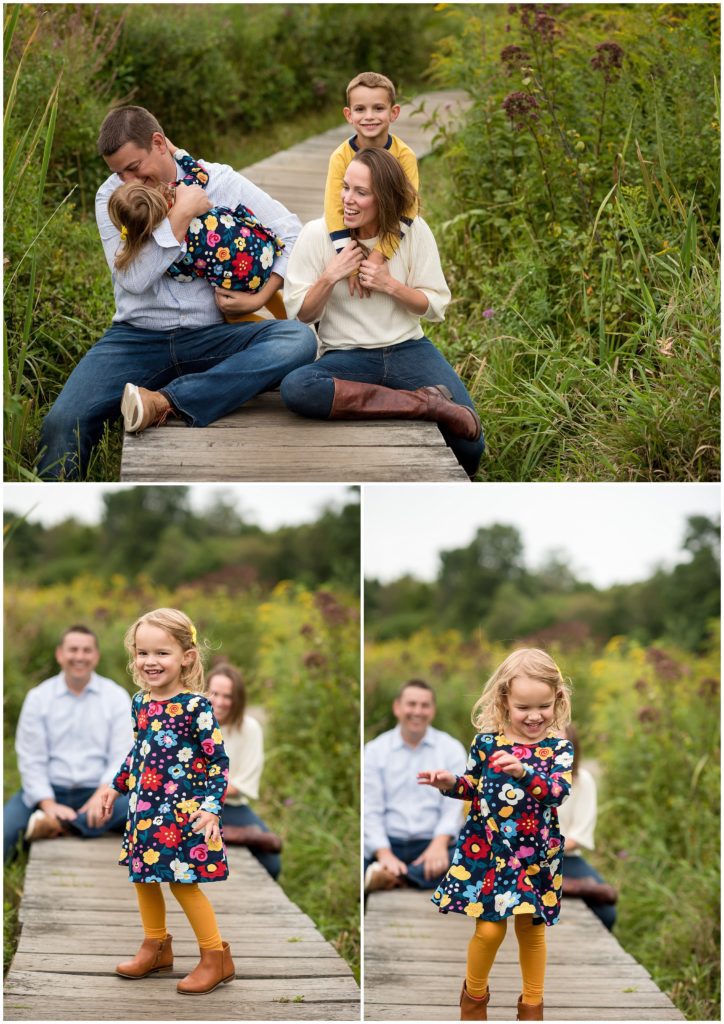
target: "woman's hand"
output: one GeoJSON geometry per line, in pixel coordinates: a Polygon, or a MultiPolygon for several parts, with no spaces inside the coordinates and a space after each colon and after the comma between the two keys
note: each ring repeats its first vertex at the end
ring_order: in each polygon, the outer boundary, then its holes
{"type": "Polygon", "coordinates": [[[523,764],[510,753],[504,750],[498,750],[492,754],[489,760],[490,766],[496,771],[502,771],[512,776],[517,779],[522,779],[525,774],[525,769],[523,764]]]}
{"type": "Polygon", "coordinates": [[[107,821],[111,816],[114,804],[120,794],[115,790],[109,787],[102,795],[100,818],[101,823],[107,821]]]}
{"type": "Polygon", "coordinates": [[[351,240],[343,249],[332,258],[325,269],[324,274],[333,285],[355,273],[365,257],[365,252],[356,241],[351,240]]]}
{"type": "Polygon", "coordinates": [[[390,284],[392,280],[386,259],[379,254],[373,253],[360,263],[359,279],[363,288],[370,292],[389,292],[390,284]]]}
{"type": "Polygon", "coordinates": [[[203,832],[206,843],[213,839],[217,841],[221,840],[218,816],[210,812],[198,809],[189,815],[189,821],[194,823],[192,826],[193,831],[199,835],[203,832]]]}
{"type": "Polygon", "coordinates": [[[455,785],[456,777],[452,772],[445,770],[435,770],[433,771],[422,771],[417,774],[417,778],[418,784],[432,786],[441,791],[446,791],[451,789],[455,785]]]}

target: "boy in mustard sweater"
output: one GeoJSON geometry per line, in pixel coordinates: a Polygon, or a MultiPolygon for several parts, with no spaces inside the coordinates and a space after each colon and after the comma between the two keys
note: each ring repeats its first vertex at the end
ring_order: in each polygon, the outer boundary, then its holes
{"type": "MultiPolygon", "coordinates": [[[[346,90],[347,104],[343,112],[348,123],[356,129],[356,133],[336,149],[330,158],[325,191],[324,216],[335,251],[340,252],[350,239],[350,230],[345,227],[343,216],[342,187],[346,169],[357,151],[367,148],[385,148],[396,158],[417,192],[420,185],[416,155],[404,142],[389,132],[390,125],[400,114],[400,105],[396,103],[395,88],[389,77],[373,72],[363,72],[351,80],[346,90]]],[[[368,259],[381,263],[393,256],[397,246],[383,243],[373,250],[368,259]]],[[[414,208],[406,211],[400,226],[400,237],[418,212],[416,203],[414,208]]]]}

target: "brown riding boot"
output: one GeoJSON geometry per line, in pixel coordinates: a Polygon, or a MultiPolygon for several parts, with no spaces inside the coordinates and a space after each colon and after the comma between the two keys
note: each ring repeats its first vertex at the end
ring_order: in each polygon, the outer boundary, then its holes
{"type": "Polygon", "coordinates": [[[599,883],[593,877],[573,878],[563,877],[563,892],[564,896],[584,899],[587,902],[598,904],[616,904],[618,897],[618,893],[614,886],[604,883],[599,883]]]}
{"type": "Polygon", "coordinates": [[[157,939],[145,938],[137,954],[132,960],[120,963],[115,969],[116,973],[122,977],[137,980],[144,978],[151,974],[170,971],[173,966],[172,937],[169,933],[164,939],[157,939]]]}
{"type": "Polygon", "coordinates": [[[477,440],[481,433],[481,424],[476,412],[468,407],[454,402],[448,388],[443,385],[426,386],[415,390],[400,390],[354,381],[332,378],[334,386],[334,396],[329,419],[379,419],[384,418],[417,419],[433,421],[446,428],[452,435],[473,441],[477,440]]]}
{"type": "Polygon", "coordinates": [[[169,417],[177,415],[174,408],[164,394],[131,384],[127,382],[124,389],[121,404],[121,412],[123,417],[125,431],[131,433],[140,432],[151,426],[162,426],[169,417]]]}
{"type": "Polygon", "coordinates": [[[460,997],[460,1021],[487,1021],[487,1009],[490,998],[490,993],[489,988],[484,997],[479,998],[470,996],[467,991],[465,981],[463,981],[460,997]]]}
{"type": "Polygon", "coordinates": [[[230,845],[238,845],[263,852],[276,853],[280,852],[282,848],[282,839],[273,832],[266,832],[258,826],[252,825],[247,826],[223,825],[223,840],[230,845]]]}
{"type": "Polygon", "coordinates": [[[522,997],[520,995],[517,1006],[517,1020],[544,1020],[543,1012],[544,1006],[543,1001],[538,1004],[527,1004],[522,1002],[522,997]]]}
{"type": "Polygon", "coordinates": [[[235,978],[235,967],[232,960],[228,942],[223,942],[223,949],[219,950],[200,949],[201,958],[194,970],[177,984],[177,991],[182,994],[197,995],[205,994],[214,990],[222,984],[227,984],[235,978]]]}

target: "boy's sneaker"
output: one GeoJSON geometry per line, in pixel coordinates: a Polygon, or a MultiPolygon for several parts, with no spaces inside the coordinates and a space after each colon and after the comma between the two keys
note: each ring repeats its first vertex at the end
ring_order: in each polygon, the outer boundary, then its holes
{"type": "Polygon", "coordinates": [[[163,393],[149,390],[127,382],[124,389],[121,404],[121,411],[126,432],[132,433],[139,432],[151,426],[162,426],[170,415],[175,415],[174,409],[163,393]]]}
{"type": "Polygon", "coordinates": [[[37,809],[30,817],[25,833],[25,841],[32,842],[42,839],[53,838],[63,834],[63,829],[59,821],[55,817],[47,815],[44,811],[37,809]]]}

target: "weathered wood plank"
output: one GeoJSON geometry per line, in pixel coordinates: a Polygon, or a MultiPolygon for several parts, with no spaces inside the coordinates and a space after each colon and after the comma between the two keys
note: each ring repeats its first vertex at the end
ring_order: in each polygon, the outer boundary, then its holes
{"type": "MultiPolygon", "coordinates": [[[[475,925],[461,914],[440,915],[429,901],[430,894],[407,889],[369,895],[365,920],[365,1020],[459,1020],[458,997],[464,975],[467,944],[475,925]]],[[[685,1019],[647,973],[620,945],[581,901],[567,900],[557,926],[547,930],[548,962],[545,997],[547,1020],[654,1020],[685,1019]]],[[[491,973],[489,1019],[512,1019],[520,991],[520,972],[514,928],[510,925],[491,973]]]]}
{"type": "MultiPolygon", "coordinates": [[[[18,949],[6,981],[4,1009],[5,1020],[127,1020],[130,983],[114,974],[115,964],[135,951],[143,935],[134,896],[125,870],[116,863],[120,840],[115,836],[92,841],[65,839],[32,845],[21,909],[22,928],[18,949]]],[[[349,968],[306,916],[284,893],[246,849],[229,848],[230,877],[206,890],[216,909],[222,935],[231,945],[238,979],[204,997],[204,1019],[251,1020],[359,1020],[359,991],[349,968]]],[[[173,898],[167,894],[167,922],[174,939],[174,971],[144,982],[142,1000],[134,1000],[132,1017],[143,1020],[186,1020],[189,1015],[189,1003],[175,991],[176,982],[194,967],[199,952],[190,926],[173,898]]]]}

